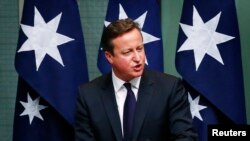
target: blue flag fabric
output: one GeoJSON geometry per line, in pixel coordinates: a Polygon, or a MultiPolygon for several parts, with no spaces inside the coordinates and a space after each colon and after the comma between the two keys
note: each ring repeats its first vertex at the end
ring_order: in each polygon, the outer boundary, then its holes
{"type": "MultiPolygon", "coordinates": [[[[146,57],[146,67],[159,71],[163,71],[163,51],[161,30],[160,17],[160,3],[156,0],[135,0],[137,1],[131,0],[109,0],[106,16],[106,19],[104,24],[105,26],[104,28],[108,26],[110,22],[120,19],[130,18],[139,23],[140,27],[142,30],[143,40],[145,49],[146,57]]],[[[110,72],[111,68],[110,64],[108,62],[105,57],[104,53],[101,49],[101,47],[100,47],[98,55],[98,60],[97,65],[101,73],[106,73],[110,72]]]]}
{"type": "Polygon", "coordinates": [[[184,0],[183,10],[180,22],[180,28],[177,46],[176,61],[176,68],[184,80],[189,93],[189,99],[191,106],[191,111],[195,126],[200,136],[200,141],[207,141],[207,125],[212,124],[224,123],[227,124],[246,124],[246,116],[242,67],[241,56],[240,39],[235,4],[235,0],[213,0],[207,1],[203,0],[199,1],[193,0],[184,0]]]}
{"type": "Polygon", "coordinates": [[[77,2],[74,0],[44,0],[40,1],[34,0],[25,0],[22,17],[15,61],[15,66],[19,76],[14,123],[13,141],[30,141],[49,140],[53,141],[74,140],[72,124],[74,123],[75,103],[77,92],[77,88],[79,85],[88,81],[88,73],[83,36],[77,2]]]}

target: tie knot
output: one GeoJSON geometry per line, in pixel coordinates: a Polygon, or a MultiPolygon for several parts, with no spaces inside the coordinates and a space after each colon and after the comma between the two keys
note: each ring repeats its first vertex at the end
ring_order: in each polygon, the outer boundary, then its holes
{"type": "Polygon", "coordinates": [[[124,87],[125,86],[127,90],[131,90],[131,83],[124,83],[124,87]]]}

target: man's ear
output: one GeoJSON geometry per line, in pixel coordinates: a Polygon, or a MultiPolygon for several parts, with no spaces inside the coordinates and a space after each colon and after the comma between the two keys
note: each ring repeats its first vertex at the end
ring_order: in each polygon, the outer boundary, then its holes
{"type": "Polygon", "coordinates": [[[105,56],[109,63],[112,64],[113,64],[113,56],[110,52],[106,51],[105,52],[105,56]]]}

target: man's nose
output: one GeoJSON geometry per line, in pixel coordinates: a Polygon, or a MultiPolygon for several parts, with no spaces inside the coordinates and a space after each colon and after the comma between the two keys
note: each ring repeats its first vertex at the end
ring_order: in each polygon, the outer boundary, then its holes
{"type": "Polygon", "coordinates": [[[136,51],[135,51],[133,55],[133,61],[140,61],[140,53],[136,51]]]}

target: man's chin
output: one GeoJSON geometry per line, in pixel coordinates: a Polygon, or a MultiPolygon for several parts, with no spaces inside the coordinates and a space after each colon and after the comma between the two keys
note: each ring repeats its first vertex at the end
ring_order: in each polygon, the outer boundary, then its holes
{"type": "Polygon", "coordinates": [[[139,70],[141,71],[137,71],[134,73],[134,77],[139,77],[143,74],[143,70],[139,70]]]}

